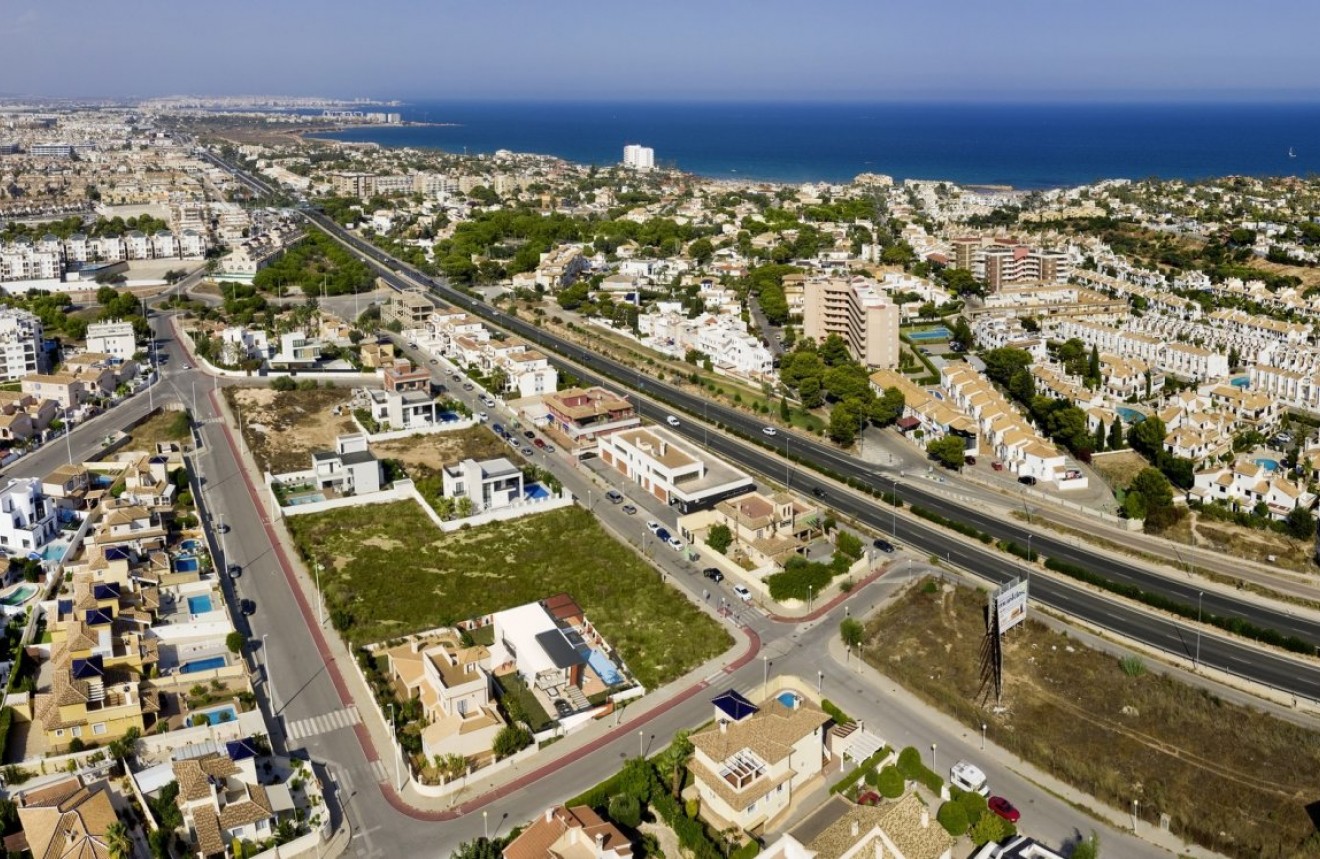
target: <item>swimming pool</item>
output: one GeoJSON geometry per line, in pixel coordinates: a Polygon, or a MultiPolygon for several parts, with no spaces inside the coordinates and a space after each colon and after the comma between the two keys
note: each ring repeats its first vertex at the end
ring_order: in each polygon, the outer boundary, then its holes
{"type": "Polygon", "coordinates": [[[1255,464],[1269,471],[1274,472],[1279,470],[1279,463],[1277,460],[1269,458],[1259,458],[1252,460],[1255,464]]]}
{"type": "Polygon", "coordinates": [[[0,597],[0,603],[5,606],[14,607],[22,605],[37,593],[38,589],[36,585],[27,583],[20,584],[6,594],[0,597]]]}
{"type": "Polygon", "coordinates": [[[53,561],[57,562],[62,561],[70,545],[63,542],[49,544],[42,549],[41,554],[42,559],[46,561],[53,561]]]}
{"type": "Polygon", "coordinates": [[[285,506],[294,506],[322,502],[327,500],[323,493],[317,492],[304,495],[292,497],[288,498],[285,506]]]}
{"type": "Polygon", "coordinates": [[[174,570],[177,572],[197,572],[200,568],[200,563],[197,557],[189,555],[178,556],[174,561],[174,570]]]}
{"type": "Polygon", "coordinates": [[[588,664],[606,686],[613,686],[623,681],[623,677],[609,658],[601,650],[591,649],[588,654],[588,664]]]}
{"type": "Polygon", "coordinates": [[[237,721],[237,710],[231,705],[225,705],[204,710],[195,711],[193,715],[201,715],[206,717],[210,725],[214,726],[226,722],[237,721]]]}
{"type": "Polygon", "coordinates": [[[550,497],[550,493],[545,487],[538,483],[528,485],[524,487],[524,499],[533,501],[542,500],[550,497]]]}
{"type": "Polygon", "coordinates": [[[180,542],[180,549],[186,553],[195,553],[200,547],[200,542],[196,539],[190,538],[180,542]]]}
{"type": "Polygon", "coordinates": [[[438,422],[452,422],[460,419],[457,413],[450,411],[445,411],[438,414],[438,422]]]}
{"type": "Polygon", "coordinates": [[[1120,406],[1115,409],[1120,418],[1127,424],[1131,425],[1137,423],[1143,422],[1146,418],[1144,414],[1131,408],[1120,406]]]}
{"type": "Polygon", "coordinates": [[[200,614],[212,611],[212,602],[209,595],[200,595],[187,598],[188,609],[190,614],[200,614]]]}
{"type": "Polygon", "coordinates": [[[184,663],[180,669],[183,674],[195,673],[217,669],[225,667],[227,663],[226,658],[222,656],[218,656],[205,659],[192,661],[184,663]]]}
{"type": "Polygon", "coordinates": [[[937,326],[933,328],[921,331],[913,331],[905,333],[909,340],[920,342],[927,342],[945,340],[950,339],[951,334],[950,330],[943,326],[937,326]]]}
{"type": "Polygon", "coordinates": [[[796,708],[801,700],[797,693],[790,691],[784,691],[775,697],[782,705],[790,709],[796,708]]]}
{"type": "Polygon", "coordinates": [[[1250,385],[1250,377],[1245,376],[1230,379],[1230,384],[1241,389],[1247,389],[1250,385]]]}

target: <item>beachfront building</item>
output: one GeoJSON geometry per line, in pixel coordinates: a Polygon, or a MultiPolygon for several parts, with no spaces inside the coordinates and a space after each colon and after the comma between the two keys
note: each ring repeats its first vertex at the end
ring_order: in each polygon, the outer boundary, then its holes
{"type": "Polygon", "coordinates": [[[650,170],[654,168],[654,149],[637,144],[629,144],[624,146],[623,157],[623,166],[634,170],[650,170]]]}

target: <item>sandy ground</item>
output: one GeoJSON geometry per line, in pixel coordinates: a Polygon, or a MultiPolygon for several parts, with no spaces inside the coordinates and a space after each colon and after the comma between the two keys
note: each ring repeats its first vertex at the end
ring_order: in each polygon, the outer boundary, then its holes
{"type": "Polygon", "coordinates": [[[495,437],[493,433],[477,426],[463,431],[420,436],[379,443],[372,446],[373,451],[379,458],[398,460],[407,470],[420,469],[436,471],[441,465],[470,457],[478,460],[504,456],[520,462],[521,458],[495,437]]]}
{"type": "Polygon", "coordinates": [[[338,435],[357,431],[347,407],[351,395],[347,389],[318,389],[280,392],[269,388],[239,388],[228,391],[240,414],[243,425],[244,437],[262,469],[277,473],[307,469],[311,467],[310,455],[317,450],[333,450],[338,435]],[[332,412],[335,406],[344,406],[338,417],[332,412]]]}

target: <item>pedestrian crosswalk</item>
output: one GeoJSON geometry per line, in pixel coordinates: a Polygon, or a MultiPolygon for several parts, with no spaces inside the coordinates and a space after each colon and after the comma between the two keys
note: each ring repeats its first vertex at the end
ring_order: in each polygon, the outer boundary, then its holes
{"type": "Polygon", "coordinates": [[[352,726],[361,722],[361,717],[355,705],[335,711],[287,723],[287,735],[290,740],[296,740],[352,726]]]}

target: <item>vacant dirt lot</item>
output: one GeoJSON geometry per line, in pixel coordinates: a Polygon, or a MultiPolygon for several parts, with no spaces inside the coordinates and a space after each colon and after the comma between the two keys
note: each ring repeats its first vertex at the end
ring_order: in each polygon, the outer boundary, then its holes
{"type": "Polygon", "coordinates": [[[1316,572],[1312,541],[1301,541],[1276,532],[1245,527],[1232,523],[1202,517],[1192,512],[1190,526],[1196,545],[1219,550],[1228,555],[1279,567],[1304,572],[1316,572]]]}
{"type": "Polygon", "coordinates": [[[1090,465],[1103,478],[1112,490],[1126,489],[1136,475],[1150,464],[1139,454],[1132,451],[1122,451],[1094,456],[1090,465]]]}
{"type": "Polygon", "coordinates": [[[157,442],[174,441],[188,443],[190,435],[187,413],[161,410],[129,431],[130,440],[124,449],[154,452],[157,442]]]}
{"type": "Polygon", "coordinates": [[[984,636],[985,595],[977,589],[938,588],[928,579],[868,623],[867,659],[926,700],[956,716],[972,729],[987,722],[990,736],[1015,753],[1117,808],[1128,809],[1133,798],[1139,799],[1141,815],[1156,824],[1161,812],[1171,815],[1171,831],[1229,855],[1242,857],[1311,855],[1302,846],[1316,831],[1305,809],[1318,798],[1313,775],[1320,764],[1320,735],[1143,670],[1126,671],[1115,658],[1083,647],[1031,621],[1012,631],[1004,642],[1005,683],[1001,710],[986,698],[980,680],[980,651],[984,636]]]}
{"type": "Polygon", "coordinates": [[[232,407],[237,409],[242,421],[244,438],[262,470],[277,474],[310,468],[310,454],[318,450],[332,450],[337,436],[357,430],[347,407],[351,393],[346,389],[323,388],[280,392],[269,388],[229,388],[224,391],[232,407]],[[339,417],[332,414],[335,406],[344,406],[339,417]]]}
{"type": "Polygon", "coordinates": [[[442,464],[455,462],[466,458],[483,459],[505,456],[520,462],[521,458],[490,431],[480,427],[473,427],[462,431],[411,437],[372,445],[372,450],[380,459],[391,459],[399,461],[410,475],[417,471],[438,471],[442,464]]]}

